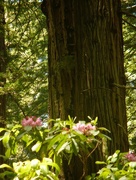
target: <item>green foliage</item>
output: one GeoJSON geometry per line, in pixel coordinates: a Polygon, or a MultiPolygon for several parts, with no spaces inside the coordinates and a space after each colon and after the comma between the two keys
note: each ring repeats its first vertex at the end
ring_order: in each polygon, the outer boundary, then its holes
{"type": "MultiPolygon", "coordinates": [[[[49,141],[48,146],[49,157],[51,157],[56,158],[53,156],[59,156],[64,157],[70,162],[73,156],[74,155],[79,157],[84,164],[86,162],[88,157],[90,157],[96,148],[101,144],[102,144],[102,139],[105,137],[109,138],[104,134],[102,133],[103,129],[104,131],[108,131],[107,129],[101,128],[92,129],[86,132],[83,130],[86,125],[85,121],[80,121],[78,124],[80,128],[79,129],[81,130],[75,130],[74,128],[76,124],[74,123],[74,119],[73,121],[69,116],[69,120],[63,121],[59,119],[56,120],[50,132],[51,132],[51,135],[47,141],[49,141]]],[[[95,127],[97,123],[97,121],[94,121],[95,123],[93,127],[95,127]]]]}
{"type": "Polygon", "coordinates": [[[125,61],[126,79],[126,86],[128,87],[126,90],[126,105],[128,121],[128,129],[130,145],[130,148],[136,150],[136,136],[135,132],[136,122],[136,111],[135,107],[136,103],[136,70],[135,66],[136,62],[135,49],[136,49],[135,36],[135,32],[136,28],[135,23],[136,16],[135,11],[135,1],[133,0],[129,0],[127,1],[122,1],[122,10],[123,18],[122,16],[123,22],[123,28],[124,46],[124,57],[125,61]]]}
{"type": "MultiPolygon", "coordinates": [[[[46,128],[36,129],[29,127],[24,128],[20,125],[14,125],[14,121],[17,122],[24,116],[32,114],[39,116],[47,114],[48,98],[48,82],[47,77],[48,73],[47,64],[47,32],[45,28],[45,18],[42,14],[40,8],[40,4],[38,0],[27,1],[23,0],[19,1],[15,1],[5,0],[4,3],[6,24],[5,25],[5,32],[7,55],[7,59],[8,63],[6,67],[6,73],[1,73],[0,77],[6,79],[6,84],[0,88],[0,95],[6,94],[7,100],[7,120],[13,124],[8,124],[6,129],[0,128],[0,132],[4,132],[4,135],[0,137],[1,142],[2,141],[5,148],[5,156],[2,157],[9,163],[0,166],[0,168],[6,169],[0,176],[2,178],[6,177],[23,179],[27,178],[40,179],[56,179],[59,171],[58,164],[61,168],[62,157],[64,157],[70,161],[73,155],[79,156],[79,157],[84,164],[87,158],[91,155],[97,146],[100,145],[107,136],[103,134],[104,128],[98,128],[95,130],[91,130],[91,135],[86,135],[71,128],[76,124],[71,118],[67,121],[57,120],[51,120],[47,123],[54,125],[50,129],[46,128]],[[55,171],[57,175],[53,175],[55,171]],[[48,159],[44,157],[50,157],[48,159]]],[[[123,24],[124,46],[125,62],[127,86],[129,86],[126,99],[127,107],[128,120],[130,144],[132,149],[135,149],[136,145],[136,141],[135,128],[136,124],[135,119],[135,113],[136,91],[134,88],[136,87],[135,64],[136,61],[135,56],[135,14],[132,7],[134,5],[134,1],[130,0],[122,5],[127,13],[123,13],[123,24]]],[[[122,180],[123,178],[130,179],[135,179],[134,175],[136,174],[136,166],[135,162],[126,162],[124,159],[124,155],[117,150],[114,155],[109,157],[106,162],[96,162],[104,165],[104,168],[100,170],[95,179],[118,179],[122,180]]],[[[80,123],[85,124],[85,122],[80,123]]]]}
{"type": "MultiPolygon", "coordinates": [[[[79,157],[84,167],[87,161],[87,158],[91,156],[98,146],[104,144],[103,139],[110,139],[104,132],[109,131],[103,127],[97,127],[97,118],[89,123],[85,123],[85,121],[79,121],[79,123],[75,123],[73,119],[69,117],[69,119],[65,121],[59,119],[53,120],[49,120],[47,128],[43,126],[39,127],[24,126],[18,125],[10,125],[6,128],[0,128],[0,132],[4,133],[0,139],[3,143],[6,150],[4,159],[10,159],[9,163],[0,165],[0,169],[6,169],[6,171],[2,172],[0,176],[4,178],[7,177],[11,179],[27,179],[25,180],[34,179],[58,179],[62,172],[59,170],[62,169],[62,158],[68,159],[69,164],[73,156],[73,155],[79,157]]],[[[99,170],[97,174],[91,175],[86,176],[85,180],[103,180],[107,179],[112,180],[120,180],[127,179],[132,180],[136,178],[136,158],[135,154],[121,153],[118,149],[113,155],[108,157],[105,162],[103,161],[97,161],[96,164],[100,164],[104,166],[103,168],[99,170]]]]}
{"type": "Polygon", "coordinates": [[[1,175],[1,179],[5,179],[5,176],[13,180],[31,180],[29,179],[38,180],[58,180],[57,175],[53,172],[57,172],[57,174],[60,170],[57,164],[53,163],[51,159],[47,158],[43,158],[42,161],[37,160],[39,159],[27,160],[22,162],[20,161],[16,163],[14,162],[12,166],[5,164],[0,165],[0,168],[4,168],[8,170],[0,174],[1,175]],[[52,171],[50,170],[53,169],[52,171]]]}
{"type": "Polygon", "coordinates": [[[99,170],[98,175],[94,178],[100,180],[106,180],[104,179],[111,180],[134,180],[136,177],[136,162],[128,162],[126,158],[125,157],[126,153],[120,153],[120,152],[118,149],[113,155],[108,157],[106,162],[101,162],[97,161],[96,164],[103,164],[104,166],[103,168],[99,170]]]}
{"type": "MultiPolygon", "coordinates": [[[[55,120],[49,120],[48,124],[54,124],[51,128],[38,127],[32,128],[34,127],[26,126],[22,127],[21,125],[8,125],[8,128],[0,128],[0,132],[2,132],[5,134],[0,138],[6,150],[4,159],[10,159],[9,165],[4,164],[0,166],[0,168],[8,168],[12,174],[16,176],[21,179],[22,178],[30,179],[32,177],[42,178],[42,175],[46,177],[50,175],[52,178],[54,171],[56,174],[56,179],[58,176],[60,171],[58,167],[62,168],[62,159],[65,158],[70,162],[73,156],[74,155],[79,157],[83,163],[86,163],[87,158],[90,157],[95,150],[102,142],[103,137],[108,137],[102,131],[109,131],[104,128],[100,128],[96,126],[97,122],[97,118],[92,122],[86,124],[82,121],[76,124],[75,124],[73,119],[69,117],[69,119],[65,121],[59,119],[55,120]],[[49,168],[48,169],[48,165],[53,167],[53,169],[49,168]],[[44,157],[49,157],[49,162],[47,158],[44,157]],[[33,169],[37,168],[36,171],[33,169]],[[14,164],[12,161],[13,158],[14,164]]],[[[1,174],[3,176],[8,175],[7,171],[1,174]]],[[[11,176],[11,173],[8,174],[11,176]]]]}
{"type": "Polygon", "coordinates": [[[40,7],[40,2],[36,0],[31,1],[27,1],[27,2],[23,0],[19,1],[8,1],[6,0],[4,4],[5,12],[5,22],[6,20],[5,29],[5,36],[7,55],[7,60],[6,73],[1,75],[6,79],[6,83],[4,87],[0,89],[0,94],[6,94],[7,102],[7,121],[13,122],[20,119],[25,116],[32,114],[39,116],[47,114],[48,100],[48,82],[47,77],[48,73],[47,66],[47,32],[45,28],[45,18],[42,14],[40,7]]]}
{"type": "MultiPolygon", "coordinates": [[[[5,13],[5,34],[7,54],[7,59],[6,74],[0,74],[2,77],[6,78],[6,85],[0,89],[0,94],[6,94],[7,102],[7,121],[11,122],[18,121],[24,116],[34,114],[37,116],[41,116],[45,117],[48,111],[48,82],[47,75],[48,77],[47,58],[47,35],[45,19],[40,9],[40,1],[36,0],[28,1],[26,2],[25,0],[17,1],[6,0],[4,3],[5,13]]],[[[124,45],[125,63],[127,83],[127,86],[132,87],[129,89],[127,89],[127,95],[126,99],[127,107],[127,113],[130,126],[129,127],[129,132],[131,132],[129,139],[133,139],[130,143],[134,148],[134,143],[131,143],[134,141],[135,113],[136,92],[133,88],[136,86],[135,67],[135,13],[133,7],[136,3],[132,0],[128,1],[122,1],[123,25],[124,45]]]]}

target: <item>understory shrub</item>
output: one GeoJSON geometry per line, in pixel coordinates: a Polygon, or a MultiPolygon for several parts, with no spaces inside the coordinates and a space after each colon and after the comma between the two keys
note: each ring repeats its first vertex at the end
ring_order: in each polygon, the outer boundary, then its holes
{"type": "MultiPolygon", "coordinates": [[[[94,121],[88,116],[90,122],[80,121],[77,123],[75,123],[75,119],[69,117],[68,120],[62,120],[58,119],[54,120],[48,120],[45,126],[45,122],[43,123],[40,118],[32,116],[23,119],[20,125],[16,124],[17,125],[9,124],[8,123],[7,128],[0,128],[0,132],[3,132],[4,135],[0,137],[1,142],[2,141],[5,148],[5,156],[0,155],[5,159],[5,164],[0,165],[0,168],[4,170],[0,174],[1,179],[26,180],[36,180],[48,179],[55,180],[59,179],[62,172],[62,160],[64,157],[70,162],[73,156],[78,156],[83,164],[85,164],[88,158],[91,156],[98,146],[102,145],[103,141],[105,144],[105,139],[111,139],[106,135],[108,131],[109,132],[106,128],[97,126],[97,117],[94,121]]],[[[103,167],[94,177],[89,175],[85,179],[115,179],[123,177],[134,176],[135,168],[135,162],[130,162],[128,161],[134,159],[135,155],[133,156],[128,154],[124,159],[124,155],[118,151],[116,151],[114,155],[109,157],[106,162],[96,162],[104,165],[104,169],[103,167]]]]}
{"type": "Polygon", "coordinates": [[[113,155],[108,157],[106,161],[107,162],[101,162],[97,161],[96,164],[103,164],[104,166],[103,168],[99,170],[95,179],[100,180],[135,180],[136,178],[136,156],[135,154],[130,152],[131,153],[121,153],[120,150],[117,150],[113,155]]]}

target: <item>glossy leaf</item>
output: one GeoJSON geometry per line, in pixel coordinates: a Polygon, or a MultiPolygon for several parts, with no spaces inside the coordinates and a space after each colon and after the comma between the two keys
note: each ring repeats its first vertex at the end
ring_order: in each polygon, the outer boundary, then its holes
{"type": "Polygon", "coordinates": [[[77,143],[74,138],[70,139],[72,140],[72,149],[75,155],[77,155],[79,152],[79,147],[77,143]]]}
{"type": "Polygon", "coordinates": [[[2,164],[1,166],[0,164],[0,169],[4,168],[8,168],[8,169],[13,171],[13,168],[10,166],[6,164],[2,164]]]}
{"type": "Polygon", "coordinates": [[[39,141],[33,146],[32,147],[32,151],[38,152],[40,149],[42,144],[43,143],[39,141]]]}
{"type": "Polygon", "coordinates": [[[10,132],[5,132],[4,136],[3,137],[3,144],[5,148],[9,148],[9,142],[10,136],[10,132]]]}

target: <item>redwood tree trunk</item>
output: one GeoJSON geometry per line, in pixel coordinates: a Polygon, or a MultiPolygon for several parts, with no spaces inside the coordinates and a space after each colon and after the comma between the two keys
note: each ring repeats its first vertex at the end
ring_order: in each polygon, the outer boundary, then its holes
{"type": "MultiPolygon", "coordinates": [[[[108,149],[110,155],[117,149],[124,151],[128,151],[127,125],[125,101],[125,89],[117,86],[120,85],[125,85],[124,65],[123,54],[122,28],[121,15],[121,5],[120,0],[108,0],[110,1],[98,0],[46,0],[43,4],[46,10],[48,28],[49,44],[48,48],[49,56],[49,113],[51,118],[58,118],[67,119],[68,115],[73,117],[77,116],[77,120],[82,119],[87,119],[88,115],[94,118],[97,116],[99,120],[98,122],[99,126],[105,127],[111,131],[111,136],[112,140],[109,144],[108,149]]],[[[94,155],[90,165],[91,171],[95,171],[94,162],[100,157],[94,155]]],[[[73,168],[73,179],[80,179],[80,176],[74,175],[74,166],[73,168]]]]}
{"type": "MultiPolygon", "coordinates": [[[[5,21],[4,20],[4,1],[0,1],[0,88],[1,90],[4,86],[5,82],[5,77],[4,79],[5,75],[4,74],[6,70],[6,62],[5,53],[6,55],[5,45],[4,28],[5,21]]],[[[4,127],[5,126],[6,106],[5,101],[6,103],[5,95],[1,94],[1,91],[0,93],[0,127],[4,127]]],[[[0,154],[3,155],[4,155],[4,148],[2,143],[0,140],[0,154]]],[[[3,158],[0,157],[0,164],[4,163],[3,162],[3,158]]],[[[1,137],[1,133],[0,135],[1,137]]]]}

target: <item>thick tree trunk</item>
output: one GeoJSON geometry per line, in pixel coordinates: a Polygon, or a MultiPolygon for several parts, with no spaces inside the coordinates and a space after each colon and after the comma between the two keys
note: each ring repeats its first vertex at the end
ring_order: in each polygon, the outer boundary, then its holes
{"type": "MultiPolygon", "coordinates": [[[[3,88],[5,83],[5,79],[4,74],[6,70],[6,60],[5,56],[6,52],[5,48],[5,44],[4,27],[5,22],[4,19],[4,1],[1,1],[0,4],[0,88],[3,88]]],[[[1,95],[1,91],[0,94],[0,127],[4,127],[5,125],[6,110],[6,106],[5,101],[6,103],[5,95],[1,95]]],[[[3,155],[4,155],[4,148],[2,143],[0,140],[0,154],[3,155]]],[[[4,163],[3,162],[3,158],[0,157],[0,164],[4,163]]]]}
{"type": "MultiPolygon", "coordinates": [[[[44,3],[44,7],[46,7],[46,11],[48,27],[49,45],[48,49],[49,55],[49,112],[51,118],[58,118],[67,119],[69,114],[73,117],[77,116],[77,120],[82,119],[87,119],[88,115],[94,118],[97,116],[99,125],[105,127],[111,131],[111,136],[112,140],[109,144],[109,154],[111,154],[117,149],[124,151],[128,151],[127,124],[125,102],[125,89],[117,86],[119,85],[125,85],[125,79],[124,70],[122,33],[121,10],[120,0],[115,1],[113,0],[106,1],[102,0],[57,0],[46,0],[44,3]]],[[[91,171],[96,171],[94,163],[100,156],[94,156],[91,161],[90,167],[91,171]]],[[[72,173],[73,179],[80,179],[79,176],[74,175],[74,168],[72,173]]]]}

